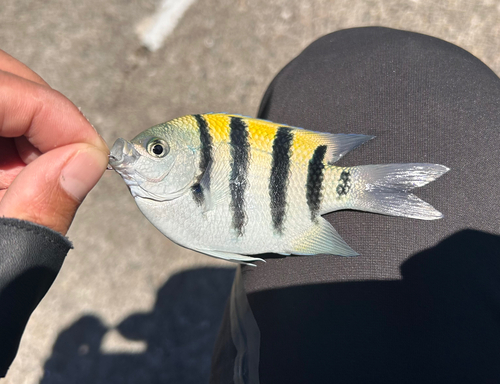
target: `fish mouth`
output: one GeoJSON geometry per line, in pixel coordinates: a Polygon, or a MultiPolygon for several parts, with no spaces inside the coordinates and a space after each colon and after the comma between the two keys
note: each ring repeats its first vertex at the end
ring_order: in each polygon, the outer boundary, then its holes
{"type": "Polygon", "coordinates": [[[134,181],[134,169],[133,165],[141,156],[139,152],[135,149],[133,144],[122,138],[116,140],[111,149],[110,152],[107,169],[111,169],[114,170],[122,176],[122,177],[128,184],[134,181]]]}
{"type": "Polygon", "coordinates": [[[110,151],[109,160],[109,166],[116,170],[120,168],[123,168],[131,165],[141,156],[139,152],[135,149],[133,144],[122,138],[118,138],[115,142],[113,146],[110,151]]]}

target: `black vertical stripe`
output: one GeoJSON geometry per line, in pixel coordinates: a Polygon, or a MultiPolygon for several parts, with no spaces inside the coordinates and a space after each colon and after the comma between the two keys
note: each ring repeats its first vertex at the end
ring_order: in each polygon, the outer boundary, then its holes
{"type": "Polygon", "coordinates": [[[232,224],[239,236],[243,236],[243,228],[246,222],[245,204],[244,197],[245,190],[248,182],[247,175],[250,157],[250,146],[248,140],[248,132],[246,126],[241,118],[237,117],[231,117],[230,126],[230,135],[231,153],[232,159],[230,181],[231,203],[231,207],[233,211],[233,217],[232,224]]]}
{"type": "Polygon", "coordinates": [[[204,203],[204,192],[199,183],[204,176],[204,187],[209,190],[210,186],[210,174],[205,174],[209,165],[212,160],[212,139],[209,130],[208,123],[202,115],[198,114],[192,116],[196,119],[200,136],[201,148],[199,167],[200,174],[196,183],[191,189],[193,193],[193,197],[200,206],[204,203]]]}
{"type": "Polygon", "coordinates": [[[287,202],[286,197],[289,176],[291,149],[293,142],[293,136],[291,128],[281,127],[278,130],[273,142],[272,153],[272,159],[271,172],[269,184],[270,204],[273,226],[275,230],[278,234],[282,234],[284,229],[284,222],[287,202]]]}
{"type": "Polygon", "coordinates": [[[328,146],[322,145],[317,147],[310,161],[309,160],[306,190],[307,203],[311,213],[311,219],[315,220],[319,210],[322,198],[322,185],[324,177],[323,170],[324,172],[324,167],[323,160],[328,146]]]}

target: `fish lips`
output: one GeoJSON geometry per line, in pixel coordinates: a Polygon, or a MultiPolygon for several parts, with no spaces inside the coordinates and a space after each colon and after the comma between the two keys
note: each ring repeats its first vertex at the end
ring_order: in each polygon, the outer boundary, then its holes
{"type": "Polygon", "coordinates": [[[122,138],[118,138],[115,142],[113,146],[110,151],[109,160],[109,165],[116,171],[125,178],[129,178],[133,175],[129,175],[130,171],[133,171],[133,166],[136,161],[142,156],[135,148],[133,144],[122,138]]]}
{"type": "Polygon", "coordinates": [[[139,152],[135,149],[133,144],[122,138],[118,138],[115,142],[113,146],[110,151],[109,160],[109,164],[113,169],[122,168],[132,165],[141,156],[139,152]]]}

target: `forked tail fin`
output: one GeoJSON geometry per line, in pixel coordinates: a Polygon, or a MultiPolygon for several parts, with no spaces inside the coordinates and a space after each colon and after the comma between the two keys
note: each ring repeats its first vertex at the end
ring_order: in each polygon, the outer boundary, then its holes
{"type": "Polygon", "coordinates": [[[433,220],[444,216],[429,204],[409,192],[415,188],[423,186],[438,178],[450,169],[438,164],[414,163],[405,164],[367,165],[352,168],[352,199],[349,199],[346,208],[377,213],[394,216],[400,216],[425,220],[433,220]]]}

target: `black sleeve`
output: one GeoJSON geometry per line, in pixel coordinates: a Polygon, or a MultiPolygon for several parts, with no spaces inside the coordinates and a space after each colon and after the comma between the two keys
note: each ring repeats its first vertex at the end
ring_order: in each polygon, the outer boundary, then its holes
{"type": "Polygon", "coordinates": [[[31,314],[49,289],[61,267],[67,253],[72,247],[71,243],[60,234],[48,228],[25,221],[14,219],[0,218],[0,377],[4,377],[17,352],[20,340],[25,327],[31,314]]]}

